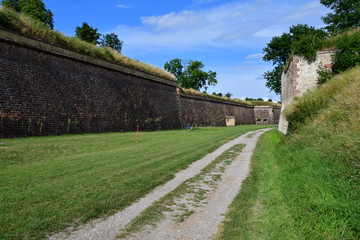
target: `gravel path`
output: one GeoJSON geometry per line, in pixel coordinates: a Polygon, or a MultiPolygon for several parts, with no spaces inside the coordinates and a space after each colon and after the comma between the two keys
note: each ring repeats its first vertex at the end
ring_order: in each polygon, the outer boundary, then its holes
{"type": "Polygon", "coordinates": [[[243,143],[246,145],[241,154],[226,169],[215,191],[208,195],[208,203],[199,211],[193,214],[182,223],[177,223],[173,221],[168,217],[163,221],[154,229],[147,229],[134,235],[134,239],[210,239],[216,233],[218,225],[222,220],[227,208],[240,189],[242,182],[247,176],[249,172],[250,160],[252,154],[259,136],[264,132],[271,129],[262,129],[241,136],[223,145],[218,149],[192,164],[186,169],[179,172],[175,175],[175,178],[163,185],[158,187],[141,199],[125,209],[106,219],[100,219],[84,225],[69,234],[65,233],[59,233],[48,238],[53,239],[112,239],[116,237],[127,224],[155,201],[169,193],[186,180],[199,174],[201,170],[228,149],[236,144],[243,143]],[[250,134],[255,132],[257,134],[250,134]],[[250,138],[245,136],[252,136],[250,138]]]}

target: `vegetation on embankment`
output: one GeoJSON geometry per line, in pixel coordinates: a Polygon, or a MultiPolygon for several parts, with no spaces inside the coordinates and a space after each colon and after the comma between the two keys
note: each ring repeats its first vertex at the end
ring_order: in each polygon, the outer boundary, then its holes
{"type": "Polygon", "coordinates": [[[261,138],[253,157],[251,174],[237,197],[234,201],[219,235],[219,239],[360,239],[360,87],[360,69],[356,68],[339,75],[334,79],[317,90],[297,100],[289,111],[303,119],[297,122],[296,127],[290,136],[284,137],[275,131],[264,134],[261,138]]]}
{"type": "Polygon", "coordinates": [[[171,80],[175,81],[174,76],[164,70],[151,65],[146,64],[136,60],[131,59],[123,55],[119,52],[107,47],[99,47],[93,44],[81,40],[75,37],[68,37],[57,31],[51,29],[44,23],[34,19],[27,15],[20,13],[20,14],[9,8],[2,7],[0,10],[0,27],[11,30],[59,45],[66,47],[76,52],[84,54],[96,58],[101,58],[111,62],[115,63],[134,69],[171,80]]]}
{"type": "MultiPolygon", "coordinates": [[[[357,67],[339,75],[334,76],[327,84],[320,85],[317,90],[308,92],[299,98],[295,98],[293,102],[285,109],[284,115],[289,122],[289,127],[288,131],[291,133],[299,129],[305,122],[313,120],[318,117],[317,113],[322,110],[329,108],[331,104],[331,111],[336,111],[340,118],[345,117],[349,114],[349,111],[356,111],[356,106],[355,109],[351,107],[357,105],[358,98],[356,101],[357,94],[352,87],[360,82],[360,67],[357,67]],[[354,103],[347,106],[343,104],[335,109],[335,104],[339,104],[346,99],[354,101],[354,103]],[[354,97],[356,99],[350,99],[354,97]]],[[[332,119],[323,119],[325,123],[332,119]]]]}
{"type": "Polygon", "coordinates": [[[247,126],[200,128],[192,130],[180,130],[149,132],[139,132],[139,142],[135,142],[136,133],[132,132],[124,133],[116,133],[73,135],[9,139],[1,140],[5,143],[0,147],[0,239],[37,239],[42,238],[54,231],[58,231],[77,223],[86,222],[92,219],[111,214],[129,205],[156,187],[172,179],[175,173],[214,150],[226,142],[248,132],[270,126],[247,126]]]}

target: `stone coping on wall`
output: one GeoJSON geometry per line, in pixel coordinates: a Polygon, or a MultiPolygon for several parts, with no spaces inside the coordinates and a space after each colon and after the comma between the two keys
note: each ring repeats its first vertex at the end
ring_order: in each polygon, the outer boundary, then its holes
{"type": "Polygon", "coordinates": [[[235,102],[229,101],[207,97],[202,96],[188,93],[181,92],[180,95],[181,97],[190,98],[215,102],[231,105],[240,106],[254,109],[254,106],[249,105],[241,103],[237,103],[235,102]]]}
{"type": "Polygon", "coordinates": [[[95,58],[76,52],[65,47],[48,42],[26,35],[6,29],[0,27],[0,41],[20,46],[37,51],[39,51],[58,56],[81,62],[116,71],[143,78],[149,80],[162,83],[173,86],[178,86],[176,82],[147,73],[118,64],[112,63],[100,58],[95,58]]]}

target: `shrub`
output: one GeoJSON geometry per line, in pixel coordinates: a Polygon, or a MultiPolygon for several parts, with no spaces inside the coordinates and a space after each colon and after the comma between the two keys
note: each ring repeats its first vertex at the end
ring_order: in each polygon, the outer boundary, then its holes
{"type": "Polygon", "coordinates": [[[293,54],[303,56],[310,61],[315,60],[316,56],[316,52],[317,50],[322,48],[324,42],[325,36],[321,35],[313,34],[309,34],[311,35],[305,35],[301,36],[299,40],[295,41],[292,45],[292,48],[293,54]]]}
{"type": "Polygon", "coordinates": [[[334,65],[333,67],[334,73],[339,73],[356,66],[356,65],[360,64],[360,31],[355,31],[357,32],[350,33],[346,33],[342,35],[337,38],[335,43],[338,51],[336,53],[334,57],[334,65]]]}
{"type": "Polygon", "coordinates": [[[317,84],[320,85],[326,83],[331,77],[331,72],[326,68],[324,68],[320,66],[317,71],[317,72],[319,76],[317,79],[317,84]]]}

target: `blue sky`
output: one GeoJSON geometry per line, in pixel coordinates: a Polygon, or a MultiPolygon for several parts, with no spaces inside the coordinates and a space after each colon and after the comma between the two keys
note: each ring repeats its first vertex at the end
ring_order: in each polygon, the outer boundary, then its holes
{"type": "Polygon", "coordinates": [[[217,72],[218,85],[208,88],[208,93],[217,92],[225,93],[230,92],[235,97],[270,98],[278,102],[281,98],[265,87],[265,81],[262,76],[264,72],[272,69],[272,64],[262,61],[262,50],[273,36],[277,36],[288,31],[289,27],[300,23],[318,27],[324,26],[320,18],[330,11],[320,4],[318,0],[270,0],[229,1],[213,0],[154,0],[150,1],[142,0],[43,0],[46,5],[54,14],[55,29],[69,36],[74,36],[75,26],[81,26],[83,22],[87,22],[90,26],[98,28],[98,32],[103,33],[115,32],[124,43],[122,54],[131,58],[163,68],[165,62],[175,58],[189,59],[202,61],[205,65],[205,70],[211,70],[217,72]]]}

